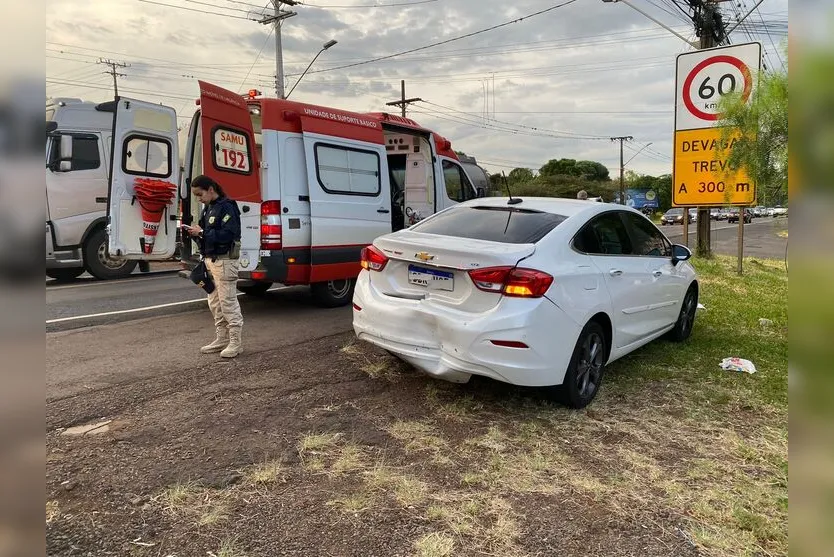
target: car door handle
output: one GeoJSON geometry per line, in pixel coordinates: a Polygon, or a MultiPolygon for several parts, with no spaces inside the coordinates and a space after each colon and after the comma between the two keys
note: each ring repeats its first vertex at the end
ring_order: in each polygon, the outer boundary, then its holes
{"type": "Polygon", "coordinates": [[[390,212],[388,209],[385,209],[381,208],[376,211],[379,213],[386,214],[390,212]]]}
{"type": "Polygon", "coordinates": [[[662,270],[654,270],[652,273],[653,276],[657,278],[661,277],[663,274],[662,270]]]}
{"type": "Polygon", "coordinates": [[[614,277],[617,276],[621,276],[623,273],[623,271],[618,269],[610,269],[609,272],[610,276],[614,277]]]}

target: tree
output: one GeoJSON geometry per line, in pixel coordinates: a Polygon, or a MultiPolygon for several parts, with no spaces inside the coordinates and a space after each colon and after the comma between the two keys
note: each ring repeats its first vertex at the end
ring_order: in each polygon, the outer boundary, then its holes
{"type": "Polygon", "coordinates": [[[564,159],[550,159],[539,171],[540,175],[545,176],[555,176],[559,175],[568,176],[579,176],[580,172],[576,167],[576,159],[564,159]]]}
{"type": "Polygon", "coordinates": [[[510,183],[522,183],[531,182],[534,178],[534,174],[530,169],[526,168],[515,168],[508,174],[507,178],[510,183]]]}
{"type": "Polygon", "coordinates": [[[576,163],[575,167],[579,173],[584,179],[594,181],[605,181],[610,179],[608,167],[596,161],[580,161],[576,163]]]}
{"type": "Polygon", "coordinates": [[[724,95],[719,104],[719,110],[723,115],[719,123],[724,127],[722,133],[722,147],[731,168],[745,168],[758,190],[760,198],[771,204],[782,203],[787,196],[788,170],[788,80],[787,73],[764,73],[759,76],[758,84],[749,102],[745,102],[740,92],[724,95]],[[728,144],[736,137],[731,149],[728,144]]]}

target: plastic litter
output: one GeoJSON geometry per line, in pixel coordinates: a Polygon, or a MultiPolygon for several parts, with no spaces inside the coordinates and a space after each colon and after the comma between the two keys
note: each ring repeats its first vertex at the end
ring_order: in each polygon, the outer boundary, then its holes
{"type": "Polygon", "coordinates": [[[754,364],[748,360],[735,357],[729,357],[722,360],[723,361],[719,364],[721,368],[728,371],[741,372],[752,374],[757,372],[754,364]]]}
{"type": "Polygon", "coordinates": [[[706,310],[706,308],[703,304],[699,303],[698,302],[696,309],[697,310],[706,310]]]}

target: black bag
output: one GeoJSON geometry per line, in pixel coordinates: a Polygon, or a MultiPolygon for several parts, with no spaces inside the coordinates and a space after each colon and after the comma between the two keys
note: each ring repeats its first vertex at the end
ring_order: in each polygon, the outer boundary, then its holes
{"type": "Polygon", "coordinates": [[[210,273],[207,268],[204,261],[200,261],[198,265],[191,271],[190,279],[197,285],[205,290],[210,295],[216,288],[210,273]]]}

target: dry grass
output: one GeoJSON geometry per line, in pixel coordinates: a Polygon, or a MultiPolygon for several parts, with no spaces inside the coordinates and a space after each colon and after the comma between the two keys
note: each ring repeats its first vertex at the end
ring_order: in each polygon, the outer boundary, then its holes
{"type": "Polygon", "coordinates": [[[361,343],[357,341],[353,341],[339,349],[342,353],[348,356],[359,369],[373,379],[381,379],[390,382],[396,382],[399,378],[399,371],[400,363],[393,357],[387,354],[376,354],[372,357],[368,357],[367,352],[361,347],[361,343]]]}
{"type": "Polygon", "coordinates": [[[237,537],[232,537],[230,538],[225,538],[221,543],[220,547],[216,553],[208,553],[209,557],[247,557],[238,547],[237,537]]]}
{"type": "Polygon", "coordinates": [[[434,464],[447,465],[452,463],[451,456],[452,452],[446,440],[437,433],[437,429],[427,421],[398,421],[383,427],[392,437],[404,443],[404,448],[407,453],[421,453],[426,452],[430,454],[430,459],[434,464]]]}
{"type": "Polygon", "coordinates": [[[325,504],[330,507],[334,507],[344,513],[351,514],[358,514],[371,508],[374,503],[373,498],[367,493],[359,492],[348,496],[332,499],[325,504]]]}
{"type": "Polygon", "coordinates": [[[362,470],[368,466],[366,461],[367,455],[364,449],[354,443],[349,443],[344,446],[339,448],[329,471],[332,476],[339,476],[362,470]]]}
{"type": "Polygon", "coordinates": [[[53,500],[51,501],[47,501],[45,507],[45,521],[48,526],[51,523],[60,516],[60,513],[58,501],[53,500]]]}
{"type": "Polygon", "coordinates": [[[286,482],[287,476],[287,472],[279,461],[266,461],[255,465],[245,472],[245,483],[252,485],[265,485],[286,482]]]}
{"type": "Polygon", "coordinates": [[[453,554],[455,543],[454,539],[449,535],[435,532],[424,536],[418,539],[414,544],[418,557],[446,557],[453,554]]]}

